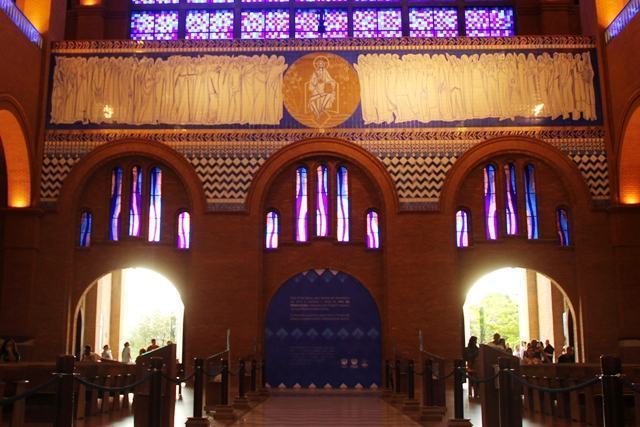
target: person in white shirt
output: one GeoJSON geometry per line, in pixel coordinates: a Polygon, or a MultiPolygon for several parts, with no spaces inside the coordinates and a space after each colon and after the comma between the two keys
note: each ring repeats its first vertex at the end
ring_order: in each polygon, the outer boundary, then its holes
{"type": "Polygon", "coordinates": [[[131,363],[131,357],[130,346],[129,342],[125,342],[124,345],[121,356],[121,362],[127,364],[131,363]]]}
{"type": "Polygon", "coordinates": [[[113,358],[111,350],[109,347],[109,345],[108,344],[103,346],[103,350],[101,356],[102,359],[109,360],[113,360],[113,358]]]}

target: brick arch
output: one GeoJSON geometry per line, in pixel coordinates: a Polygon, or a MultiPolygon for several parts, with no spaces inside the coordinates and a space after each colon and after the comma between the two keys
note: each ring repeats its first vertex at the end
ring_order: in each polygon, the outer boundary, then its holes
{"type": "Polygon", "coordinates": [[[7,186],[7,202],[9,207],[27,207],[32,205],[32,173],[30,159],[30,147],[24,111],[15,99],[7,95],[0,95],[0,139],[6,164],[7,186]]]}
{"type": "Polygon", "coordinates": [[[284,168],[297,161],[308,157],[328,155],[349,160],[360,167],[381,193],[385,212],[389,214],[398,211],[398,199],[395,186],[383,164],[372,154],[363,148],[344,140],[333,138],[312,138],[310,139],[302,140],[286,146],[268,158],[268,159],[255,176],[250,187],[246,202],[247,210],[252,214],[260,213],[271,183],[284,168]]]}
{"type": "Polygon", "coordinates": [[[640,91],[631,102],[626,111],[618,147],[618,196],[619,201],[624,204],[640,204],[640,91]]]}
{"type": "Polygon", "coordinates": [[[515,136],[506,136],[487,140],[477,145],[466,152],[457,160],[452,168],[448,173],[440,197],[440,205],[443,212],[450,214],[456,210],[456,196],[458,189],[470,172],[478,165],[502,154],[523,155],[538,159],[550,165],[564,179],[571,201],[572,207],[586,209],[590,206],[591,196],[585,180],[575,164],[564,154],[554,147],[543,141],[531,138],[515,136]]]}

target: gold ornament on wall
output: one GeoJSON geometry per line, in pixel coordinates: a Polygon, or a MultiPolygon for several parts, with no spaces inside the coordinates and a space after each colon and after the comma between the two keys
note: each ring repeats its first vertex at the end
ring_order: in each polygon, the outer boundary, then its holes
{"type": "Polygon", "coordinates": [[[360,100],[360,87],[357,74],[351,64],[344,59],[334,54],[328,53],[313,53],[304,56],[295,61],[289,68],[284,77],[283,84],[284,104],[288,111],[297,121],[306,126],[319,129],[335,127],[347,120],[355,112],[360,100]]]}

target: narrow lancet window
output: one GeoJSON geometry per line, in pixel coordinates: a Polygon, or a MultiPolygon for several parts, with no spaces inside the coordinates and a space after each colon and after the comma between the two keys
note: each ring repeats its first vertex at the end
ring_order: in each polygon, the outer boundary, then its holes
{"type": "Polygon", "coordinates": [[[570,240],[569,223],[568,213],[566,209],[560,207],[557,211],[557,229],[559,240],[561,246],[570,246],[571,242],[570,240]]]}
{"type": "Polygon", "coordinates": [[[279,234],[279,217],[277,211],[270,211],[266,213],[265,234],[265,249],[274,249],[278,248],[279,240],[278,242],[279,234]]]}
{"type": "Polygon", "coordinates": [[[366,228],[367,232],[366,239],[367,249],[376,249],[380,248],[379,216],[377,212],[372,210],[367,213],[366,222],[366,228]]]}
{"type": "Polygon", "coordinates": [[[507,235],[518,235],[517,213],[516,170],[514,163],[510,163],[504,166],[505,180],[505,214],[507,235]]]}
{"type": "Polygon", "coordinates": [[[495,167],[492,165],[487,165],[484,169],[484,193],[485,217],[486,237],[490,240],[495,240],[498,236],[498,220],[496,204],[496,195],[495,191],[496,185],[495,167]]]}
{"type": "Polygon", "coordinates": [[[296,170],[296,241],[301,242],[306,242],[308,239],[308,222],[307,218],[308,214],[307,176],[307,170],[301,167],[296,170]]]}
{"type": "Polygon", "coordinates": [[[190,238],[191,230],[190,217],[190,213],[186,211],[179,212],[178,218],[177,243],[178,249],[190,249],[190,238]]]}
{"type": "Polygon", "coordinates": [[[348,171],[346,167],[339,167],[337,173],[337,231],[337,240],[340,242],[349,242],[349,202],[348,179],[348,171]]]}
{"type": "Polygon", "coordinates": [[[161,195],[162,193],[162,172],[160,168],[155,167],[151,170],[150,179],[149,217],[149,231],[148,242],[160,242],[162,201],[161,195]]]}
{"type": "Polygon", "coordinates": [[[317,167],[316,178],[316,235],[320,237],[328,237],[328,214],[329,210],[328,181],[328,170],[326,166],[321,165],[317,167]]]}
{"type": "Polygon", "coordinates": [[[469,213],[465,210],[458,210],[456,213],[456,247],[469,247],[469,213]]]}
{"type": "Polygon", "coordinates": [[[112,241],[119,241],[120,220],[120,216],[122,208],[122,183],[123,171],[121,167],[117,167],[112,172],[111,187],[110,214],[109,239],[112,241]]]}
{"type": "Polygon", "coordinates": [[[529,239],[538,239],[539,237],[538,215],[537,206],[537,199],[535,181],[535,169],[533,165],[530,164],[525,167],[525,197],[526,205],[527,227],[527,235],[529,239]]]}
{"type": "Polygon", "coordinates": [[[129,215],[129,236],[138,237],[140,236],[140,225],[141,207],[142,185],[142,177],[141,168],[138,166],[134,166],[131,170],[131,193],[129,215]]]}
{"type": "Polygon", "coordinates": [[[92,227],[92,213],[86,210],[82,212],[80,220],[80,236],[79,243],[80,247],[89,247],[90,243],[92,227]]]}

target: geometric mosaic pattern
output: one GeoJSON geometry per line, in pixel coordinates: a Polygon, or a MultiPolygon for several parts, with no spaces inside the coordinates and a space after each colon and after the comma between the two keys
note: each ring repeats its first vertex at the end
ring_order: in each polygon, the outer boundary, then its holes
{"type": "Polygon", "coordinates": [[[465,10],[465,19],[466,35],[470,37],[502,37],[513,36],[515,32],[514,16],[514,12],[512,8],[495,7],[491,8],[481,8],[470,8],[465,10]]]}

